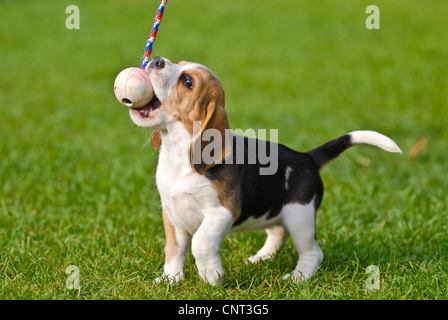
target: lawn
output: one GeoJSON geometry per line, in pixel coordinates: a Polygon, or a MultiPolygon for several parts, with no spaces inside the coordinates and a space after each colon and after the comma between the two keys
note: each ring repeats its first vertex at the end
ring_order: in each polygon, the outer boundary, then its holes
{"type": "Polygon", "coordinates": [[[355,0],[337,1],[271,1],[247,0],[169,1],[152,54],[171,59],[197,61],[210,67],[221,80],[226,92],[226,106],[231,128],[278,129],[279,142],[304,152],[355,129],[377,130],[393,138],[404,152],[400,155],[387,153],[373,147],[359,146],[348,151],[321,172],[326,189],[323,203],[317,215],[317,237],[326,257],[313,278],[297,285],[281,279],[294,269],[298,256],[290,239],[274,260],[251,266],[243,262],[263,245],[265,232],[233,234],[223,242],[221,252],[227,279],[217,288],[204,284],[197,274],[192,255],[188,255],[184,281],[175,286],[152,283],[162,272],[164,257],[164,235],[159,198],[154,178],[158,152],[149,145],[150,130],[138,129],[130,120],[127,110],[114,99],[113,84],[116,74],[126,67],[139,66],[158,4],[156,0],[23,1],[3,0],[0,9],[0,299],[431,299],[448,299],[448,208],[447,204],[448,112],[448,2],[440,0],[417,1],[379,0],[374,3],[381,9],[381,29],[367,30],[365,9],[372,2],[355,0]],[[67,30],[65,8],[75,3],[80,9],[80,29],[67,30]],[[66,268],[72,265],[79,269],[79,289],[68,289],[66,268]],[[379,267],[379,288],[368,290],[366,284],[372,274],[365,272],[370,264],[379,267]]]}

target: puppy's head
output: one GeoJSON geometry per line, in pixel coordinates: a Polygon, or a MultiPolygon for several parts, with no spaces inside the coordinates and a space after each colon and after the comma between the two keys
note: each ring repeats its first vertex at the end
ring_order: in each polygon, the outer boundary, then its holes
{"type": "Polygon", "coordinates": [[[153,128],[152,141],[154,147],[159,147],[161,142],[159,131],[166,130],[169,123],[176,121],[181,122],[192,138],[192,144],[190,150],[193,169],[202,174],[209,168],[226,156],[226,146],[225,131],[228,127],[227,115],[224,109],[224,91],[220,82],[214,74],[205,66],[195,63],[182,61],[178,63],[173,63],[165,58],[157,57],[149,63],[147,69],[156,97],[146,106],[129,110],[131,118],[138,126],[153,128]],[[222,149],[214,154],[214,161],[208,164],[201,161],[192,162],[194,151],[203,150],[211,141],[203,141],[202,135],[206,129],[214,129],[220,131],[222,142],[222,149]],[[194,132],[194,122],[200,122],[200,132],[194,132]]]}

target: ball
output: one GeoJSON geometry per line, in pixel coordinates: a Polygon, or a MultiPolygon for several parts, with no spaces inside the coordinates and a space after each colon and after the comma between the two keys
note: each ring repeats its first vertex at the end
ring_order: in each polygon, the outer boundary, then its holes
{"type": "Polygon", "coordinates": [[[141,107],[149,103],[154,96],[154,91],[149,78],[149,74],[143,69],[135,67],[127,68],[120,72],[117,76],[114,83],[114,92],[116,97],[119,102],[128,107],[133,108],[141,107]]]}

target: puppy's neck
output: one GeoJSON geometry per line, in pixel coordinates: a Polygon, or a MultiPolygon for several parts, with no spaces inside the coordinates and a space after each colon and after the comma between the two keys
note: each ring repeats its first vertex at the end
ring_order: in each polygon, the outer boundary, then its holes
{"type": "Polygon", "coordinates": [[[190,157],[190,151],[191,145],[193,138],[185,128],[181,122],[177,121],[172,122],[168,123],[166,129],[160,131],[162,140],[160,152],[161,161],[165,161],[173,166],[187,166],[191,168],[190,157]]]}

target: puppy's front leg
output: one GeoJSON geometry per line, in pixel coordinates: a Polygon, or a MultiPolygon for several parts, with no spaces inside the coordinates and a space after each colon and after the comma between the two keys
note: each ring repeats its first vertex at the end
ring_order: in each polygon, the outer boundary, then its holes
{"type": "Polygon", "coordinates": [[[171,283],[179,281],[183,279],[183,268],[186,258],[186,254],[191,238],[190,234],[184,230],[175,227],[172,223],[166,211],[163,209],[163,219],[166,236],[165,255],[165,263],[163,276],[155,279],[155,282],[158,283],[162,281],[166,281],[171,283]]]}
{"type": "Polygon", "coordinates": [[[200,226],[193,236],[192,243],[192,252],[195,259],[199,274],[204,280],[212,285],[216,285],[222,281],[224,275],[224,271],[219,254],[219,247],[222,241],[228,234],[233,223],[233,218],[230,212],[224,208],[216,208],[210,212],[206,213],[200,226]]]}

